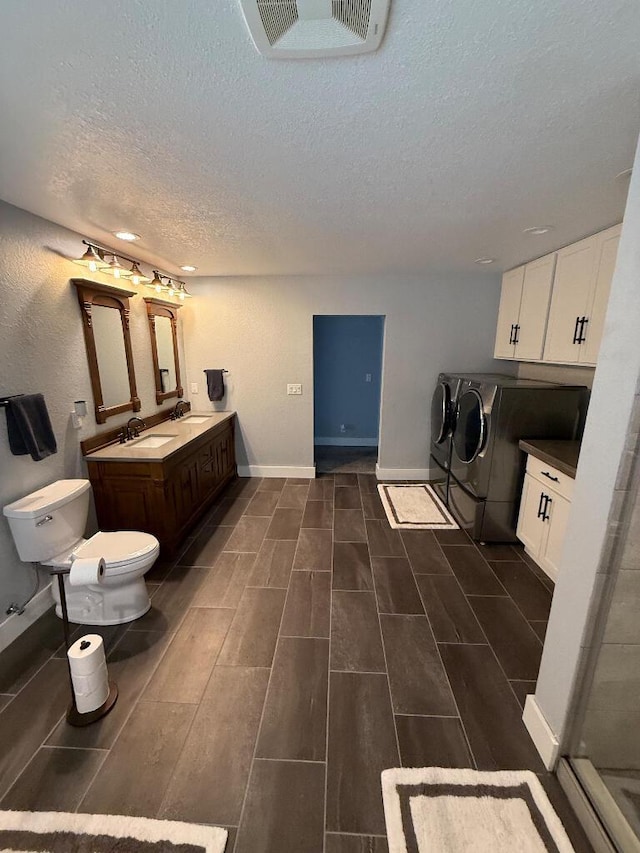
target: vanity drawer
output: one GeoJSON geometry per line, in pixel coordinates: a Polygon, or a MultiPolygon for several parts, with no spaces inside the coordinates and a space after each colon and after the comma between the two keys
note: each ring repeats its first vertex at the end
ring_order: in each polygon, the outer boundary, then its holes
{"type": "Polygon", "coordinates": [[[574,479],[528,453],[526,471],[538,481],[567,499],[571,500],[574,484],[574,479]]]}

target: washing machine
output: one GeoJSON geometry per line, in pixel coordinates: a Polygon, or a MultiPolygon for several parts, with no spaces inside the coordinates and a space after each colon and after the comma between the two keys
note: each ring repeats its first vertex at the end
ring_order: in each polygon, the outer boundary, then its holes
{"type": "Polygon", "coordinates": [[[450,465],[453,429],[459,389],[462,382],[462,377],[452,374],[440,373],[432,398],[430,415],[431,429],[431,458],[443,475],[448,472],[450,465]]]}
{"type": "Polygon", "coordinates": [[[462,380],[459,390],[453,435],[448,494],[448,507],[458,522],[475,539],[483,541],[516,541],[515,533],[520,494],[524,475],[525,456],[518,447],[519,439],[576,439],[582,432],[589,393],[585,386],[571,386],[514,378],[477,375],[462,380]]]}

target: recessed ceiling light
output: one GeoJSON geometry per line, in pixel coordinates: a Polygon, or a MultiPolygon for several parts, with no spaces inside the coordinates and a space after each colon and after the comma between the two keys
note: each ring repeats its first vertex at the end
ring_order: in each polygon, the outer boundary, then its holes
{"type": "Polygon", "coordinates": [[[186,272],[193,272],[197,270],[197,267],[190,265],[183,265],[185,266],[181,266],[181,270],[185,271],[186,272]]]}
{"type": "Polygon", "coordinates": [[[630,168],[622,171],[615,176],[616,181],[617,180],[624,180],[630,178],[633,170],[634,169],[630,168]]]}
{"type": "Polygon", "coordinates": [[[114,236],[121,240],[128,241],[134,241],[140,239],[140,236],[132,232],[126,231],[117,231],[113,232],[114,236]]]}
{"type": "Polygon", "coordinates": [[[545,234],[549,232],[553,229],[553,226],[543,226],[536,226],[525,228],[522,233],[533,236],[540,236],[545,234]]]}
{"type": "Polygon", "coordinates": [[[485,257],[476,258],[474,262],[478,264],[485,265],[491,264],[495,262],[495,258],[485,257]]]}

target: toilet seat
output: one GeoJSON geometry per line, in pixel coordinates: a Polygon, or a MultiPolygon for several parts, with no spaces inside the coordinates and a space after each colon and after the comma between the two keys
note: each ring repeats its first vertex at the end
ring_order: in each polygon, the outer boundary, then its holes
{"type": "Polygon", "coordinates": [[[108,575],[115,576],[129,572],[140,562],[148,560],[153,554],[159,552],[159,541],[152,535],[137,531],[120,531],[116,532],[98,532],[72,551],[72,559],[81,558],[104,558],[108,575]]]}

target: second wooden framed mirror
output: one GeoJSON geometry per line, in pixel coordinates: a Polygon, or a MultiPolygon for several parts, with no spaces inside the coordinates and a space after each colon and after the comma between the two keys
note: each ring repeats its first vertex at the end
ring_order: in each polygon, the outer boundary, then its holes
{"type": "Polygon", "coordinates": [[[159,406],[164,400],[174,397],[182,397],[183,389],[181,384],[177,332],[177,311],[182,306],[153,297],[143,297],[146,304],[151,339],[152,353],[156,390],[156,402],[159,406]]]}

